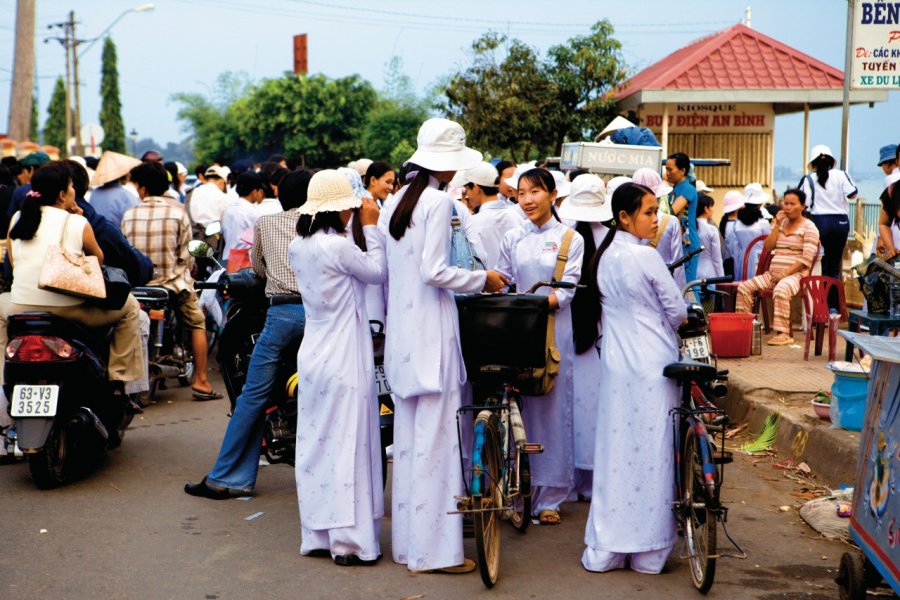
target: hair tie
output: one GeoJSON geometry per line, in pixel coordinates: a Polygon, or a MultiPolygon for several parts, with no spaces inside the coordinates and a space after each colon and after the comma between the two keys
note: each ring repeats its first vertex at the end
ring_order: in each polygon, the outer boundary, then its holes
{"type": "Polygon", "coordinates": [[[411,181],[416,177],[418,176],[419,172],[420,171],[410,171],[410,172],[406,174],[405,179],[406,183],[411,181]]]}
{"type": "Polygon", "coordinates": [[[610,221],[610,227],[612,228],[616,228],[617,226],[617,221],[614,219],[610,221]]]}
{"type": "Polygon", "coordinates": [[[26,197],[41,198],[41,193],[32,189],[28,191],[25,195],[26,197]]]}

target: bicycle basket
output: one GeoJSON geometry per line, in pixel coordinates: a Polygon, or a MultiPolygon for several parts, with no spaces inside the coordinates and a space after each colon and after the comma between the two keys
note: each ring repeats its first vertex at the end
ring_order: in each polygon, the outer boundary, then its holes
{"type": "Polygon", "coordinates": [[[477,383],[482,375],[482,367],[490,365],[517,370],[525,376],[534,370],[544,368],[547,361],[547,333],[549,310],[548,297],[540,295],[457,295],[462,352],[469,379],[477,383]]]}

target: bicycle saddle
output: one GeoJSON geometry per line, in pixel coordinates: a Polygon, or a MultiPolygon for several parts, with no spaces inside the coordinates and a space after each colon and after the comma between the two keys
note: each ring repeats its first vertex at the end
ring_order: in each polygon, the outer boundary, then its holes
{"type": "Polygon", "coordinates": [[[718,377],[718,372],[715,366],[703,363],[692,361],[671,363],[664,368],[663,373],[666,377],[677,380],[681,385],[692,381],[701,382],[710,381],[718,377]]]}

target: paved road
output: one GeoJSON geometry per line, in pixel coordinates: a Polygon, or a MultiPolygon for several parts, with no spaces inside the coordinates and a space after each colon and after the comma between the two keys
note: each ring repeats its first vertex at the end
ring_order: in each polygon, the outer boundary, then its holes
{"type": "MultiPolygon", "coordinates": [[[[3,529],[0,559],[0,596],[19,599],[78,598],[270,599],[295,598],[599,598],[696,598],[685,562],[673,557],[662,576],[648,576],[625,571],[594,575],[583,570],[579,561],[588,504],[566,504],[559,527],[531,527],[524,536],[505,526],[500,581],[493,590],[485,591],[478,576],[414,575],[390,561],[390,516],[384,518],[382,544],[385,557],[375,568],[340,568],[327,559],[299,556],[299,524],[293,470],[283,465],[262,467],[254,499],[215,502],[189,497],[181,491],[185,481],[198,480],[213,462],[226,424],[227,401],[201,403],[190,401],[188,391],[177,388],[162,392],[161,400],[136,419],[121,448],[111,453],[103,466],[87,479],[54,491],[39,491],[31,483],[25,463],[0,466],[0,513],[3,529]],[[265,514],[251,521],[244,520],[258,511],[265,514]]],[[[819,538],[801,522],[796,512],[780,512],[778,506],[794,504],[796,485],[762,462],[756,465],[741,457],[727,474],[725,498],[731,506],[730,530],[751,556],[748,560],[722,559],[710,598],[783,598],[828,599],[836,597],[834,571],[845,546],[819,538]]]]}

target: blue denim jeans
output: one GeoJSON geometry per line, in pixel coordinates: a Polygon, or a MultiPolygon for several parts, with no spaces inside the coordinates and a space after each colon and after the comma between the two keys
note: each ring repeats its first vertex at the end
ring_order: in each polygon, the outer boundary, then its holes
{"type": "Polygon", "coordinates": [[[237,400],[234,412],[228,424],[217,461],[207,477],[207,481],[215,486],[250,492],[256,483],[264,421],[264,411],[275,381],[282,352],[291,342],[303,335],[305,323],[304,306],[297,304],[271,306],[268,310],[265,326],[253,350],[244,387],[237,400]]]}

